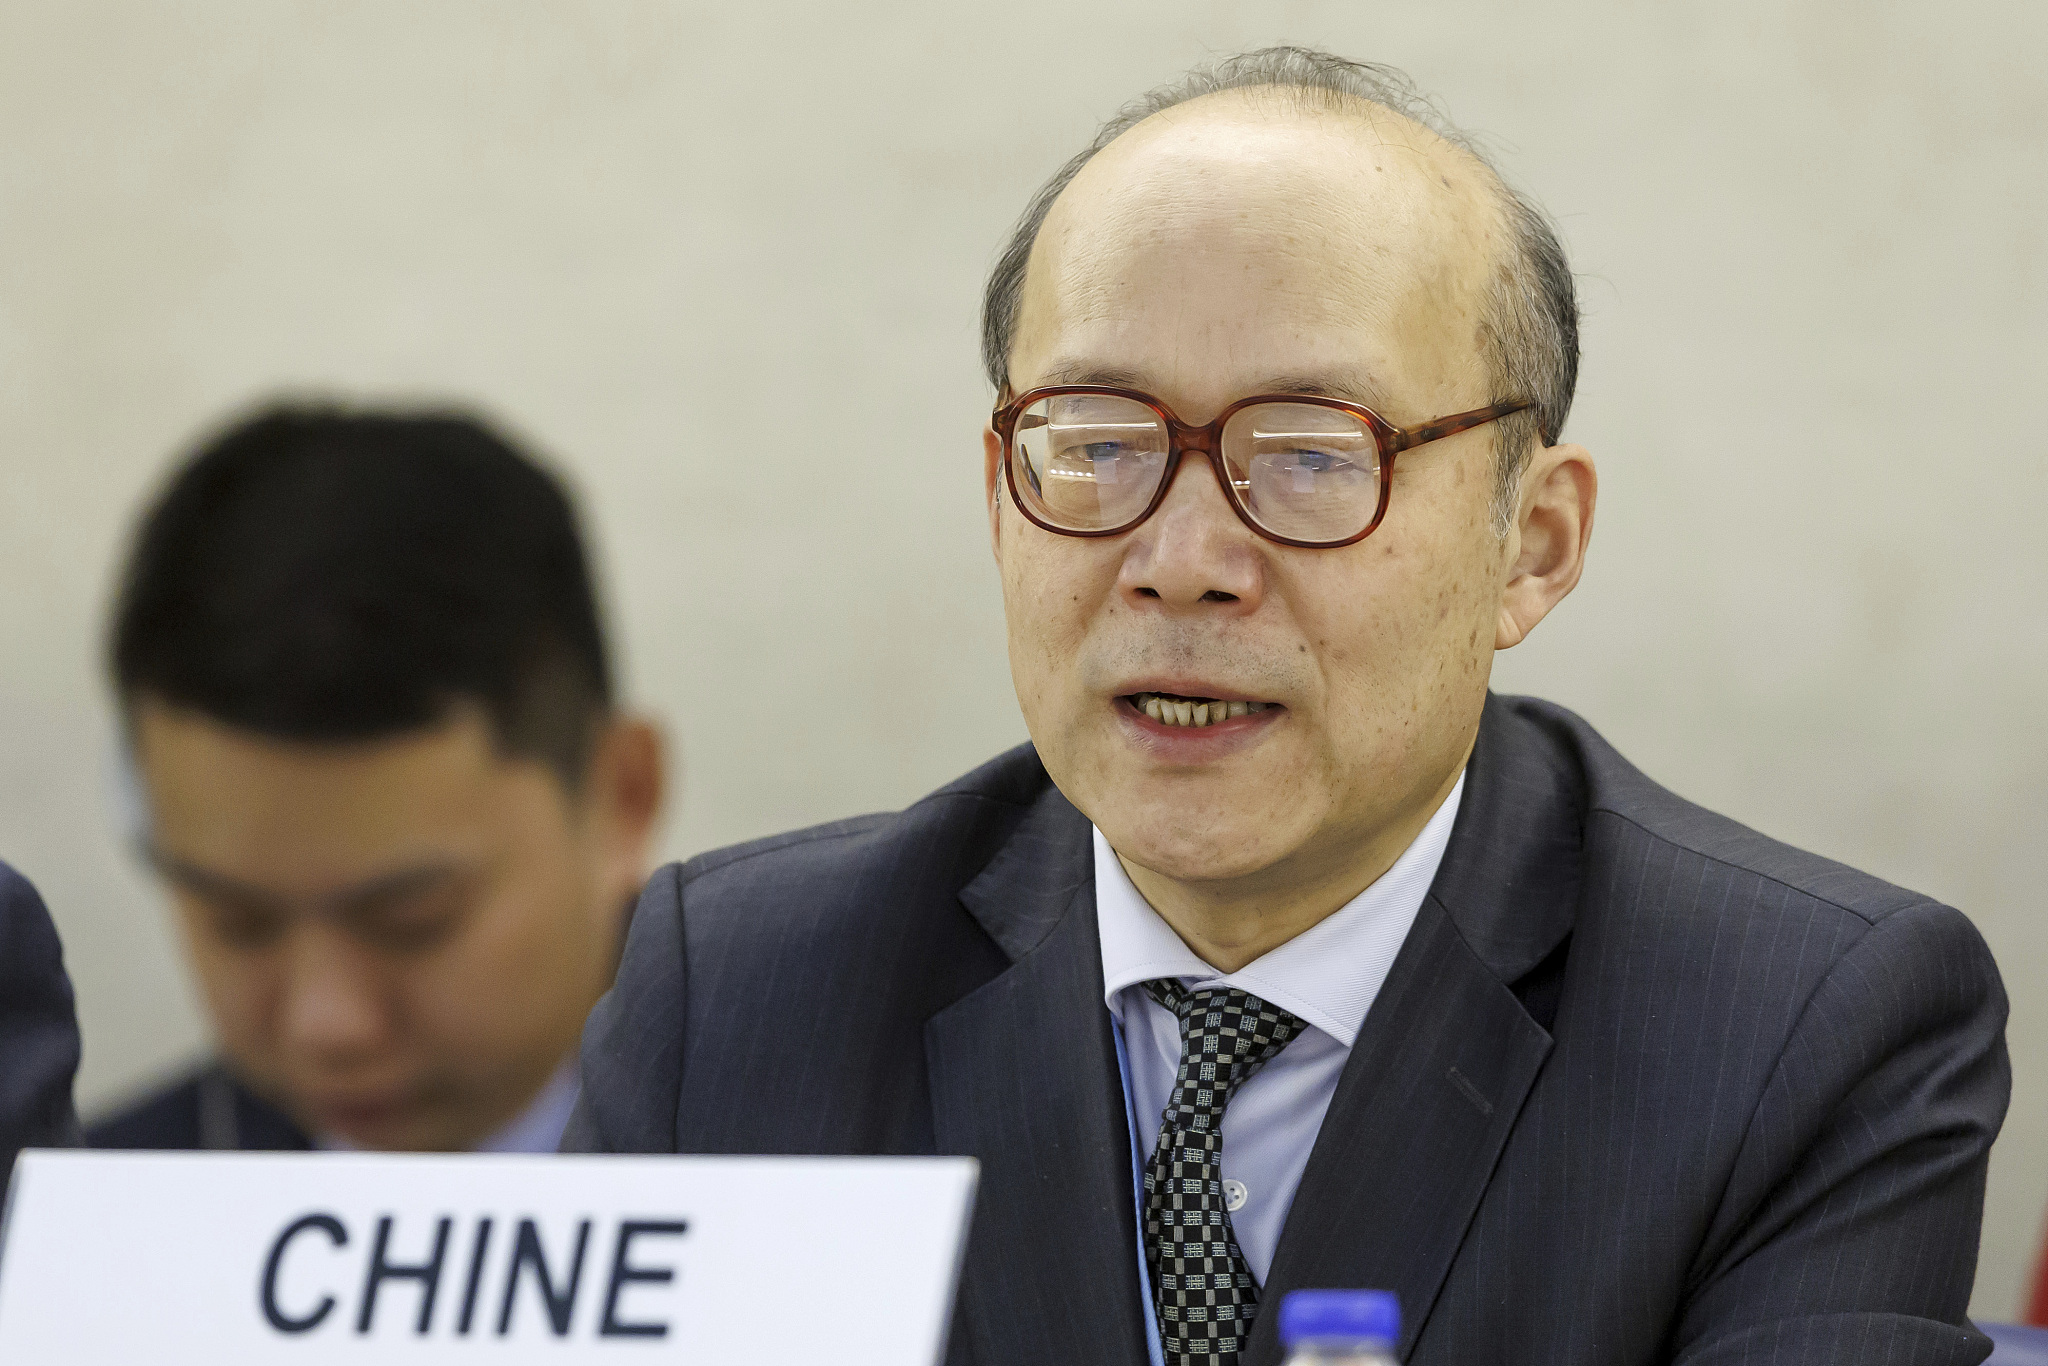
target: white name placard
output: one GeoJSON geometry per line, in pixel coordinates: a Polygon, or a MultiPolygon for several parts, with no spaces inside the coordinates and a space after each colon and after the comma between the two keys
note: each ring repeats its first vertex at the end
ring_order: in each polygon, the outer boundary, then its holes
{"type": "Polygon", "coordinates": [[[18,1163],[0,1242],[0,1362],[217,1366],[223,1362],[685,1362],[740,1366],[930,1366],[940,1359],[972,1202],[976,1164],[959,1158],[563,1157],[63,1152],[30,1151],[18,1163]]]}

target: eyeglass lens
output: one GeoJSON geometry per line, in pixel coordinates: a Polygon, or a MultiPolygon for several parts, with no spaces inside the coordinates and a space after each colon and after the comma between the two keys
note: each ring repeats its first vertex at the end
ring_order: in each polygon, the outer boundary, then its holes
{"type": "MultiPolygon", "coordinates": [[[[1266,402],[1239,409],[1224,425],[1220,445],[1236,500],[1256,525],[1277,536],[1296,541],[1335,542],[1355,536],[1371,522],[1379,504],[1380,459],[1375,434],[1364,420],[1344,410],[1306,403],[1266,402]]],[[[1136,521],[1153,501],[1167,465],[1171,436],[1162,418],[1144,403],[1111,394],[1054,394],[1033,401],[1018,416],[1011,445],[1019,492],[1033,513],[1057,528],[1086,532],[1119,530],[1136,521]]]]}

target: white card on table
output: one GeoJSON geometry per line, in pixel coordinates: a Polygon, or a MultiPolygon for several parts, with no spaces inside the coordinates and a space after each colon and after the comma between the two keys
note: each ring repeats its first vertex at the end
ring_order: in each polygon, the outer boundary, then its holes
{"type": "Polygon", "coordinates": [[[695,1362],[757,1366],[936,1366],[943,1348],[977,1175],[972,1159],[29,1152],[18,1162],[0,1241],[0,1361],[218,1366],[223,1362],[695,1362]]]}

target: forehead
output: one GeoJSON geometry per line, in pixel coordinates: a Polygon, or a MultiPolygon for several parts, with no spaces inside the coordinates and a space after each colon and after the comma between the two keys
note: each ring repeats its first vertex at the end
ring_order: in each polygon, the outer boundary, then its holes
{"type": "Polygon", "coordinates": [[[1495,257],[1500,217],[1490,175],[1475,159],[1410,121],[1373,106],[1310,108],[1268,92],[1231,92],[1175,107],[1140,124],[1100,153],[1061,194],[1041,230],[1028,267],[1011,361],[1016,388],[1104,369],[1184,388],[1186,399],[1272,374],[1365,373],[1371,388],[1424,401],[1431,390],[1459,388],[1479,362],[1480,308],[1495,257]]]}
{"type": "Polygon", "coordinates": [[[311,744],[272,740],[145,699],[135,712],[136,755],[147,794],[153,843],[183,861],[283,894],[318,893],[399,864],[479,847],[506,805],[507,787],[525,775],[495,754],[488,725],[465,712],[435,731],[355,744],[311,744]]]}

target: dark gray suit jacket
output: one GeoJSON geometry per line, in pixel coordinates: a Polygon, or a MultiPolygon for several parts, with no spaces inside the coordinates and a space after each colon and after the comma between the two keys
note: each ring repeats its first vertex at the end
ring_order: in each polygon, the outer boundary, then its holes
{"type": "Polygon", "coordinates": [[[0,1190],[4,1190],[17,1151],[30,1146],[74,1146],[81,1140],[71,1098],[74,1075],[81,1056],[71,988],[63,966],[59,941],[50,917],[35,889],[10,867],[0,863],[0,1190]]]}
{"type": "MultiPolygon", "coordinates": [[[[1292,1287],[1383,1287],[1400,1293],[1405,1360],[1449,1366],[1635,1366],[1639,1363],[1977,1363],[1990,1345],[1966,1324],[1988,1151],[2006,1108],[2005,997],[1983,940],[1957,911],[1768,839],[1674,797],[1644,778],[1574,715],[1536,701],[1494,698],[1487,704],[1458,818],[1436,882],[1355,1044],[1302,1180],[1261,1297],[1269,1306],[1292,1287]]],[[[585,1032],[582,1102],[564,1147],[625,1152],[973,1154],[983,1174],[949,1360],[986,1366],[1145,1361],[1127,1126],[1097,948],[1089,828],[1024,747],[909,808],[711,853],[657,875],[641,900],[619,978],[585,1032]]],[[[1279,1361],[1274,1312],[1254,1330],[1250,1366],[1279,1361]]]]}
{"type": "Polygon", "coordinates": [[[220,1060],[214,1059],[87,1125],[84,1140],[89,1148],[121,1150],[307,1151],[314,1147],[312,1139],[291,1118],[247,1088],[220,1060]]]}

